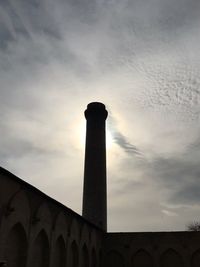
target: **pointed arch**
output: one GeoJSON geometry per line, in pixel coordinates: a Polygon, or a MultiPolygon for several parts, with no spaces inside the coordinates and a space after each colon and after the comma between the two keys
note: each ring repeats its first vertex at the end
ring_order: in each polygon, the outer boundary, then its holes
{"type": "Polygon", "coordinates": [[[68,226],[65,214],[62,212],[61,212],[56,216],[53,226],[55,233],[56,233],[62,234],[61,233],[65,236],[66,234],[67,236],[68,226]]]}
{"type": "Polygon", "coordinates": [[[141,249],[135,253],[132,259],[132,266],[135,267],[154,267],[152,258],[149,253],[142,249],[141,249]]]}
{"type": "Polygon", "coordinates": [[[59,236],[56,241],[54,250],[53,259],[53,266],[60,267],[65,267],[66,257],[66,249],[64,240],[62,236],[59,236]]]}
{"type": "Polygon", "coordinates": [[[89,242],[89,238],[90,234],[88,233],[90,233],[89,228],[87,224],[84,224],[81,229],[81,240],[83,241],[84,239],[84,243],[89,244],[90,240],[89,242]]]}
{"type": "Polygon", "coordinates": [[[174,250],[170,248],[171,249],[169,249],[162,254],[161,259],[161,267],[168,267],[170,266],[183,267],[183,262],[181,256],[174,250]]]}
{"type": "Polygon", "coordinates": [[[191,260],[191,266],[194,267],[199,267],[200,261],[200,249],[198,250],[197,251],[193,253],[191,260]]]}
{"type": "Polygon", "coordinates": [[[109,252],[108,252],[105,258],[105,266],[108,267],[114,266],[117,267],[123,267],[125,266],[124,262],[124,258],[123,257],[119,252],[113,250],[109,252]]]}
{"type": "Polygon", "coordinates": [[[75,217],[72,221],[70,228],[70,236],[78,241],[80,240],[80,227],[78,223],[76,218],[75,217]]]}
{"type": "Polygon", "coordinates": [[[29,199],[25,191],[20,189],[20,190],[15,193],[10,199],[8,202],[7,207],[7,214],[6,214],[12,225],[13,221],[22,223],[23,226],[26,233],[28,232],[28,227],[30,219],[30,204],[29,199]]]}
{"type": "Polygon", "coordinates": [[[78,247],[76,243],[76,241],[73,241],[70,248],[69,259],[69,267],[78,267],[79,265],[79,256],[78,247]]]}
{"type": "Polygon", "coordinates": [[[24,190],[21,189],[16,192],[16,193],[12,195],[8,202],[8,205],[12,207],[14,207],[20,210],[21,214],[25,208],[26,213],[30,214],[30,204],[27,194],[24,190]]]}
{"type": "Polygon", "coordinates": [[[47,235],[45,231],[43,230],[41,230],[37,236],[35,240],[33,245],[32,258],[32,265],[30,266],[37,267],[48,267],[49,263],[49,244],[47,235]]]}
{"type": "Polygon", "coordinates": [[[13,226],[8,235],[7,238],[5,246],[5,258],[8,266],[11,267],[16,267],[21,266],[19,267],[24,267],[26,266],[27,250],[27,239],[25,231],[21,223],[18,223],[13,226]]]}
{"type": "Polygon", "coordinates": [[[44,223],[42,224],[51,225],[52,227],[53,223],[52,216],[49,206],[47,202],[42,202],[36,211],[35,216],[37,218],[39,218],[40,222],[44,223]]]}
{"type": "Polygon", "coordinates": [[[86,245],[85,243],[82,249],[82,255],[81,264],[82,262],[81,266],[84,267],[89,267],[89,255],[88,250],[86,245]]]}

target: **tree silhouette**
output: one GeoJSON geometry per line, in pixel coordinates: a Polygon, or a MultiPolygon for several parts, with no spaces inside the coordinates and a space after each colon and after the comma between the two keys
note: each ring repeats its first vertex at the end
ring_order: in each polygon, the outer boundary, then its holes
{"type": "Polygon", "coordinates": [[[188,231],[200,231],[200,222],[196,221],[189,223],[186,227],[188,231]]]}

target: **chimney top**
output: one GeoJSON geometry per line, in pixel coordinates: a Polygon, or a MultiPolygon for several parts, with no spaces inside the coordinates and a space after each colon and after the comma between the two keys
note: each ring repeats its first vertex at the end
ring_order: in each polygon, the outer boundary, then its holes
{"type": "Polygon", "coordinates": [[[105,110],[105,105],[103,103],[97,102],[92,102],[87,105],[87,109],[85,111],[85,115],[86,119],[91,118],[101,118],[105,120],[107,117],[108,113],[106,109],[105,110]]]}

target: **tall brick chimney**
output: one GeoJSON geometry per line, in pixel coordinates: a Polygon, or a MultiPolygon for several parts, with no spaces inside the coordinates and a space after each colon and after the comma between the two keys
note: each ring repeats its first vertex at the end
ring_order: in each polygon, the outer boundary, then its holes
{"type": "Polygon", "coordinates": [[[85,157],[84,178],[83,201],[83,211],[82,213],[84,218],[93,223],[102,229],[102,230],[107,231],[107,202],[106,169],[106,151],[105,128],[105,123],[108,113],[105,108],[104,104],[97,102],[89,103],[85,112],[85,116],[87,121],[86,138],[85,157]]]}

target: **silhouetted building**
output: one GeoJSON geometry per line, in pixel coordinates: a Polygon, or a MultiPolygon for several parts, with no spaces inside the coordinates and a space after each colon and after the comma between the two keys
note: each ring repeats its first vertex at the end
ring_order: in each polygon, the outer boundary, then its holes
{"type": "Polygon", "coordinates": [[[106,196],[106,164],[105,141],[105,121],[107,116],[107,112],[104,105],[100,103],[90,103],[85,113],[87,121],[86,149],[84,179],[83,210],[83,217],[77,214],[63,205],[4,169],[0,167],[0,266],[15,267],[200,267],[200,232],[169,232],[129,233],[107,233],[106,196]]]}

